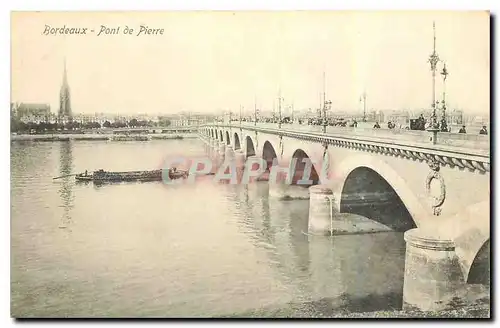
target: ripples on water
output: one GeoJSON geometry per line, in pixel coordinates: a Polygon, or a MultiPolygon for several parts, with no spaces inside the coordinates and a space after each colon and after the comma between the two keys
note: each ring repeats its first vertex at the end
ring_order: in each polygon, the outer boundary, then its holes
{"type": "Polygon", "coordinates": [[[169,140],[163,141],[113,143],[109,142],[11,143],[11,179],[12,315],[18,317],[181,317],[229,316],[255,313],[263,309],[284,308],[305,302],[326,313],[342,309],[354,311],[397,308],[401,305],[404,259],[404,244],[401,233],[386,233],[328,238],[310,238],[302,232],[307,231],[308,200],[280,201],[269,197],[267,183],[259,183],[247,186],[219,185],[203,180],[194,185],[164,185],[160,183],[136,183],[96,186],[89,184],[76,184],[72,177],[56,180],[51,177],[101,168],[108,170],[136,170],[161,168],[164,158],[171,155],[200,156],[203,152],[201,143],[195,140],[169,140]]]}

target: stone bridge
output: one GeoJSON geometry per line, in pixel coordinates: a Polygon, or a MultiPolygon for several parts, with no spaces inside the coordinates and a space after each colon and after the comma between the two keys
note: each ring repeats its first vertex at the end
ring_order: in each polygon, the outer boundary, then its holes
{"type": "Polygon", "coordinates": [[[132,127],[116,128],[112,128],[113,133],[124,132],[132,132],[159,133],[163,131],[167,133],[171,132],[172,133],[177,133],[181,132],[188,133],[194,133],[198,131],[198,126],[169,126],[167,127],[132,127]]]}
{"type": "Polygon", "coordinates": [[[220,158],[229,157],[248,161],[261,158],[265,160],[267,175],[275,167],[288,168],[287,174],[293,177],[290,184],[270,185],[270,192],[284,199],[304,196],[303,189],[310,200],[308,233],[312,235],[328,235],[382,231],[386,229],[405,232],[407,251],[404,294],[405,305],[427,310],[442,308],[460,286],[489,279],[490,195],[490,136],[419,131],[348,128],[333,127],[323,134],[320,127],[297,125],[284,125],[279,128],[273,124],[217,125],[200,125],[199,134],[209,150],[220,158]],[[309,176],[313,186],[294,186],[307,169],[302,159],[310,159],[312,166],[309,176]],[[379,223],[375,228],[365,222],[363,218],[379,223]],[[357,219],[346,219],[345,213],[357,214],[357,219]],[[294,167],[293,158],[298,160],[294,167]]]}

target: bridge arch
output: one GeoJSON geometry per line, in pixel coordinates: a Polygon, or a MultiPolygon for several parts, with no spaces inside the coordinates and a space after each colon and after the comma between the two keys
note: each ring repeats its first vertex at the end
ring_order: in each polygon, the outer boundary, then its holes
{"type": "Polygon", "coordinates": [[[305,151],[299,148],[294,151],[291,157],[291,160],[296,160],[295,169],[293,173],[292,184],[297,184],[298,181],[304,179],[312,181],[312,184],[304,185],[306,187],[313,185],[317,185],[319,182],[319,176],[318,172],[322,172],[318,170],[319,167],[315,163],[314,159],[309,156],[305,151]],[[312,162],[312,168],[311,166],[309,177],[303,175],[308,161],[312,162]]]}
{"type": "MultiPolygon", "coordinates": [[[[356,192],[365,188],[369,191],[360,195],[370,197],[380,195],[388,206],[392,200],[398,202],[392,210],[398,211],[402,217],[404,222],[398,225],[395,220],[380,222],[400,230],[407,230],[412,227],[420,226],[420,219],[424,216],[428,214],[409,186],[401,176],[384,161],[364,154],[349,158],[345,160],[338,165],[332,175],[336,181],[333,187],[336,198],[338,209],[341,211],[352,211],[352,206],[345,208],[349,203],[349,198],[356,200],[356,192]]],[[[390,211],[389,208],[380,207],[378,211],[390,211]]],[[[355,213],[362,215],[367,216],[361,213],[355,213]]],[[[384,204],[383,200],[380,205],[384,204]]]]}
{"type": "Polygon", "coordinates": [[[359,166],[350,172],[344,182],[340,199],[340,212],[355,213],[367,217],[383,224],[396,231],[406,231],[417,227],[408,210],[392,186],[377,172],[371,168],[364,166],[359,166]]]}
{"type": "Polygon", "coordinates": [[[227,145],[231,145],[231,141],[229,132],[227,131],[226,130],[225,140],[227,145]]]}
{"type": "Polygon", "coordinates": [[[489,243],[490,237],[490,200],[468,206],[462,211],[441,221],[439,225],[433,227],[434,231],[445,238],[453,240],[455,245],[455,251],[459,259],[465,281],[471,281],[471,283],[489,283],[489,278],[486,282],[486,277],[480,272],[486,269],[489,271],[489,261],[490,247],[489,243]]]}
{"type": "Polygon", "coordinates": [[[256,151],[253,140],[252,139],[250,136],[246,136],[245,139],[245,144],[246,158],[251,157],[249,156],[254,156],[256,155],[256,151]]]}
{"type": "Polygon", "coordinates": [[[483,244],[477,253],[468,272],[467,281],[468,284],[477,284],[490,285],[490,238],[483,243],[483,244]]]}
{"type": "Polygon", "coordinates": [[[234,135],[234,150],[236,150],[241,149],[240,140],[239,136],[237,132],[235,132],[234,135]]]}
{"type": "Polygon", "coordinates": [[[270,141],[265,141],[262,148],[262,157],[266,162],[267,164],[266,168],[266,172],[270,172],[274,160],[278,158],[275,150],[273,146],[270,141]]]}

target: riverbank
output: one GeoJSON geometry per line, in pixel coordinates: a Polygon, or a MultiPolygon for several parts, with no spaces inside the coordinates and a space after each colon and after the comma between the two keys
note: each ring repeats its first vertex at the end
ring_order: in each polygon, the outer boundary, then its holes
{"type": "Polygon", "coordinates": [[[332,318],[345,319],[398,318],[404,318],[408,319],[421,318],[490,318],[490,286],[471,284],[465,288],[468,292],[450,303],[447,308],[440,311],[424,312],[414,308],[402,310],[402,294],[391,292],[384,294],[372,294],[361,297],[352,297],[347,294],[343,294],[335,298],[325,298],[311,301],[290,303],[263,308],[227,316],[233,318],[320,318],[325,319],[332,318]]]}
{"type": "MultiPolygon", "coordinates": [[[[105,141],[112,140],[113,135],[94,134],[49,134],[51,135],[43,134],[38,135],[34,134],[35,135],[11,135],[11,141],[34,141],[45,142],[68,141],[72,140],[75,141],[105,141]]],[[[197,138],[197,134],[154,134],[150,135],[150,139],[157,140],[182,139],[191,138],[197,138]]]]}
{"type": "Polygon", "coordinates": [[[302,303],[293,303],[277,308],[270,308],[258,309],[244,313],[226,316],[223,318],[252,318],[256,319],[260,318],[267,319],[267,318],[314,319],[409,319],[419,318],[424,319],[464,318],[487,319],[491,317],[490,308],[486,301],[478,302],[478,304],[468,306],[455,309],[435,312],[424,312],[416,310],[393,310],[362,312],[352,312],[342,308],[332,309],[330,302],[326,300],[302,303]]]}

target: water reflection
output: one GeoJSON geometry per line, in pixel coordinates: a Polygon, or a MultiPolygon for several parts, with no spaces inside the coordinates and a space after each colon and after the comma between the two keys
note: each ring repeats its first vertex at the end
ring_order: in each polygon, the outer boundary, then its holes
{"type": "Polygon", "coordinates": [[[311,302],[324,310],[371,311],[393,309],[400,309],[402,305],[402,297],[405,245],[401,233],[395,232],[329,237],[307,235],[308,200],[298,200],[286,201],[269,198],[266,194],[267,183],[258,183],[244,188],[242,192],[246,210],[244,223],[255,235],[258,246],[265,248],[269,255],[270,262],[286,282],[293,287],[294,300],[301,302],[311,302]]]}
{"type": "MultiPolygon", "coordinates": [[[[308,216],[304,215],[304,212],[308,212],[309,206],[302,206],[302,211],[290,211],[290,216],[288,220],[288,225],[290,233],[290,238],[291,242],[290,246],[295,256],[297,262],[297,266],[299,270],[303,272],[307,272],[309,266],[310,258],[308,243],[309,243],[309,238],[305,232],[307,231],[308,227],[308,216]]],[[[308,200],[302,200],[298,201],[292,202],[291,203],[301,204],[307,205],[308,200]]]]}
{"type": "Polygon", "coordinates": [[[121,169],[148,167],[165,154],[196,153],[198,144],[186,140],[178,143],[173,141],[130,144],[67,142],[23,146],[15,151],[13,170],[12,267],[13,313],[22,316],[84,317],[89,316],[157,316],[212,316],[277,307],[287,308],[291,303],[308,302],[318,309],[354,308],[360,304],[375,304],[381,308],[391,303],[381,297],[391,291],[398,292],[400,267],[404,260],[404,248],[389,235],[310,239],[306,236],[309,205],[307,200],[282,201],[269,197],[269,186],[266,182],[247,185],[214,185],[208,181],[192,185],[161,186],[155,183],[132,183],[87,187],[74,183],[72,177],[52,181],[52,177],[103,166],[121,169]],[[74,230],[57,229],[60,223],[74,230]],[[122,158],[130,158],[130,163],[122,164],[122,158]]]}
{"type": "MultiPolygon", "coordinates": [[[[71,223],[71,211],[74,205],[74,196],[72,191],[74,183],[74,176],[67,176],[62,178],[60,190],[59,188],[58,193],[62,201],[63,213],[61,221],[59,228],[64,229],[71,231],[69,227],[71,223]]],[[[60,142],[59,152],[60,150],[59,161],[59,172],[60,176],[72,174],[73,169],[73,165],[72,142],[70,141],[60,142]]]]}
{"type": "Polygon", "coordinates": [[[272,235],[270,234],[269,213],[266,213],[266,208],[261,206],[266,201],[264,197],[259,197],[259,188],[255,184],[245,185],[229,185],[228,188],[231,188],[230,197],[232,205],[239,209],[240,213],[237,215],[240,227],[244,228],[245,232],[250,233],[249,237],[255,240],[258,244],[262,242],[269,245],[272,245],[272,235]]]}
{"type": "Polygon", "coordinates": [[[402,305],[402,295],[404,268],[404,246],[398,233],[383,233],[327,237],[311,237],[309,244],[309,251],[311,259],[309,268],[314,295],[328,299],[332,309],[341,308],[352,312],[361,311],[373,311],[391,309],[400,309],[402,305]]]}

